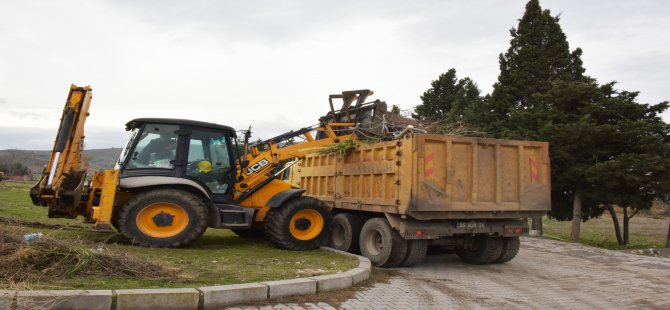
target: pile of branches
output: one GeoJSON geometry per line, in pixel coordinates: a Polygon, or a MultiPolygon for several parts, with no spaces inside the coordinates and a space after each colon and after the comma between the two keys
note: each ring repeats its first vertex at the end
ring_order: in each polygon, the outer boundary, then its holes
{"type": "Polygon", "coordinates": [[[119,251],[111,251],[102,245],[75,239],[68,239],[62,240],[44,236],[39,239],[31,241],[24,241],[22,233],[2,227],[0,231],[0,283],[14,283],[31,282],[40,280],[65,278],[84,275],[107,277],[137,277],[153,279],[168,278],[170,270],[155,263],[149,262],[127,253],[119,251]]]}
{"type": "Polygon", "coordinates": [[[427,133],[443,135],[456,135],[460,136],[481,137],[486,137],[488,133],[479,131],[471,125],[461,122],[450,122],[443,120],[438,120],[434,121],[428,120],[422,120],[417,122],[419,123],[418,127],[426,131],[427,133]]]}
{"type": "MultiPolygon", "coordinates": [[[[387,141],[401,138],[407,134],[416,133],[422,133],[442,135],[452,135],[476,137],[485,137],[489,135],[485,132],[479,131],[477,128],[461,121],[451,122],[445,119],[415,119],[411,117],[411,110],[396,113],[385,111],[377,111],[374,116],[358,124],[353,130],[357,135],[359,140],[356,141],[348,140],[336,143],[322,149],[320,153],[325,155],[332,154],[343,154],[360,146],[383,141],[387,141]]],[[[350,129],[345,129],[346,133],[350,133],[350,129]]]]}
{"type": "Polygon", "coordinates": [[[453,122],[443,119],[414,119],[410,117],[410,113],[405,115],[388,112],[384,112],[379,115],[375,115],[371,122],[364,124],[360,124],[357,128],[357,132],[360,137],[366,139],[373,139],[390,140],[397,139],[408,133],[412,132],[444,135],[453,135],[477,137],[486,137],[488,134],[479,130],[471,125],[460,121],[453,122]]]}
{"type": "Polygon", "coordinates": [[[332,154],[339,155],[344,154],[353,149],[362,146],[383,141],[398,139],[409,133],[423,133],[443,135],[452,135],[476,137],[487,137],[486,133],[482,132],[463,122],[449,122],[445,120],[418,120],[387,112],[380,117],[376,115],[373,121],[362,126],[358,126],[355,130],[360,140],[347,140],[336,143],[322,149],[320,153],[324,155],[332,154]]]}

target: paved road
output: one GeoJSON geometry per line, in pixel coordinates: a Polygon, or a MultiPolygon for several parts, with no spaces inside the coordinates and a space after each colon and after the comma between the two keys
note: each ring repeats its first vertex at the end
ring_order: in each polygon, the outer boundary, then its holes
{"type": "Polygon", "coordinates": [[[462,263],[453,255],[442,255],[430,256],[423,263],[412,268],[397,268],[394,276],[386,283],[378,283],[366,288],[362,288],[350,297],[338,304],[322,302],[317,295],[308,302],[276,304],[271,306],[245,307],[240,309],[492,309],[670,309],[670,259],[650,257],[605,250],[574,244],[538,238],[523,238],[519,255],[509,263],[500,265],[474,266],[462,263]]]}

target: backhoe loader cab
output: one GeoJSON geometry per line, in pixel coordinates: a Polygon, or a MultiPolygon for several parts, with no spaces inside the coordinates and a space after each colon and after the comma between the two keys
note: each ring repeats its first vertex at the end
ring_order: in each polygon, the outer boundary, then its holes
{"type": "Polygon", "coordinates": [[[236,135],[231,127],[215,124],[188,120],[144,118],[132,120],[126,124],[126,129],[131,132],[130,138],[120,155],[115,168],[119,170],[119,189],[132,192],[139,188],[171,185],[177,187],[187,188],[214,202],[226,203],[231,201],[234,184],[235,169],[232,142],[236,135]]]}
{"type": "Polygon", "coordinates": [[[141,245],[165,247],[185,246],[195,240],[209,227],[223,227],[221,209],[228,207],[237,211],[233,217],[226,217],[227,223],[244,228],[251,226],[254,209],[246,211],[228,204],[232,203],[236,168],[234,162],[232,142],[236,135],[232,127],[189,120],[173,119],[143,118],[127,122],[126,128],[131,134],[116,163],[115,168],[104,175],[97,173],[88,192],[96,196],[90,204],[94,205],[96,200],[100,202],[97,207],[91,206],[88,216],[98,229],[105,229],[108,222],[129,239],[141,245]],[[105,197],[105,188],[109,188],[107,197],[105,197]]]}

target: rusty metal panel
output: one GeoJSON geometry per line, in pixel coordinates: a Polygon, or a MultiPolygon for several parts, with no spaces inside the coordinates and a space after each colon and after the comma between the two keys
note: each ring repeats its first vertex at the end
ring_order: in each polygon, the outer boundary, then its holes
{"type": "Polygon", "coordinates": [[[298,186],[306,190],[305,194],[328,202],[333,201],[335,185],[335,155],[322,155],[317,157],[307,157],[295,166],[297,167],[292,170],[292,178],[294,185],[298,186]]]}
{"type": "Polygon", "coordinates": [[[416,218],[444,218],[451,214],[476,211],[484,211],[496,218],[495,212],[504,211],[510,213],[548,211],[550,207],[550,180],[548,143],[541,142],[504,140],[422,134],[413,134],[397,140],[362,146],[341,155],[309,154],[298,167],[300,180],[298,185],[307,190],[305,194],[330,202],[337,208],[376,212],[408,214],[416,218]]]}
{"type": "Polygon", "coordinates": [[[382,142],[360,147],[345,154],[337,156],[337,165],[336,172],[337,178],[335,192],[336,206],[340,208],[367,210],[380,210],[390,206],[395,208],[398,192],[396,184],[398,167],[396,163],[396,142],[382,142]]]}
{"type": "Polygon", "coordinates": [[[501,202],[519,202],[519,177],[518,173],[519,167],[519,161],[518,146],[511,146],[505,145],[500,147],[500,162],[505,164],[502,164],[499,170],[502,175],[506,175],[503,180],[501,176],[501,202]]]}
{"type": "Polygon", "coordinates": [[[548,143],[541,142],[488,139],[452,136],[424,135],[415,135],[416,153],[419,165],[414,177],[418,180],[409,212],[460,211],[548,211],[550,207],[550,193],[548,143]]]}

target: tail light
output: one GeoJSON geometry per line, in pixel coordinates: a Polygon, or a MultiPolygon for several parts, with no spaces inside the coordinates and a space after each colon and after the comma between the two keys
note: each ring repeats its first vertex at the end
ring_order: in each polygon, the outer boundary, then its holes
{"type": "Polygon", "coordinates": [[[506,226],[504,230],[504,235],[507,236],[516,236],[523,235],[528,233],[528,229],[527,227],[517,226],[506,226]]]}

